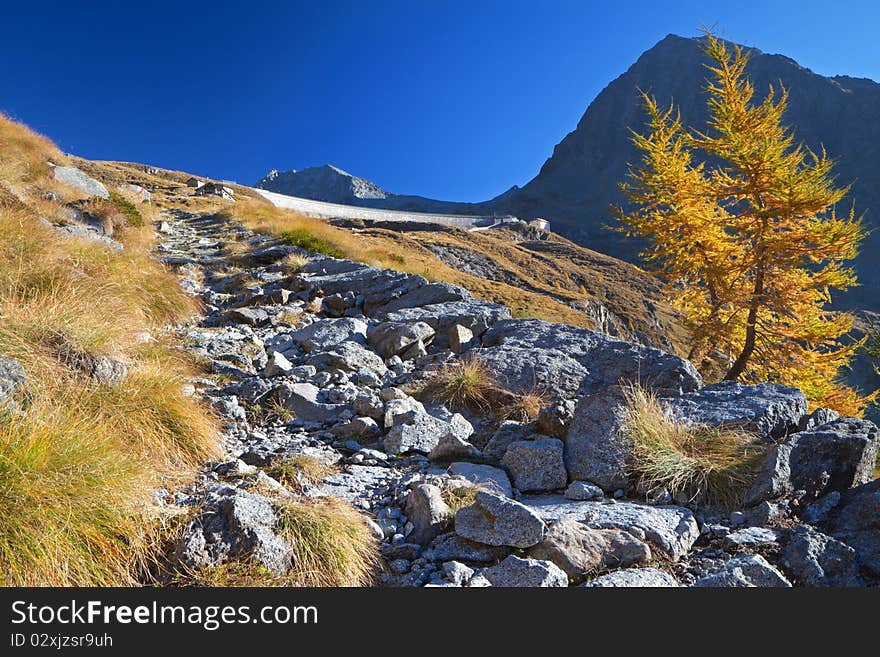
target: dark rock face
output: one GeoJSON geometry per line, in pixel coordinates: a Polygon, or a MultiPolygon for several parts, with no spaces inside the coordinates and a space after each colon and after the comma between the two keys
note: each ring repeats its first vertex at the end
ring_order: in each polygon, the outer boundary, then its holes
{"type": "Polygon", "coordinates": [[[872,422],[855,418],[844,418],[829,423],[815,429],[795,434],[769,452],[762,466],[755,483],[747,497],[747,503],[751,504],[789,494],[797,490],[804,490],[812,497],[818,497],[832,491],[843,491],[870,481],[876,460],[878,445],[878,429],[872,422]]]}
{"type": "Polygon", "coordinates": [[[805,525],[794,529],[783,553],[784,564],[800,584],[815,587],[855,587],[864,585],[859,573],[855,550],[841,542],[805,525]]]}
{"type": "Polygon", "coordinates": [[[514,390],[527,390],[537,387],[563,398],[573,398],[598,392],[606,386],[615,385],[622,381],[639,381],[659,391],[674,395],[694,390],[701,385],[700,376],[687,360],[663,351],[616,339],[595,331],[533,319],[512,319],[498,322],[484,334],[481,356],[501,380],[514,390]]]}
{"type": "Polygon", "coordinates": [[[679,397],[663,401],[667,408],[676,416],[692,422],[713,426],[739,427],[756,433],[763,437],[778,439],[797,429],[799,422],[807,410],[807,402],[803,393],[798,389],[770,383],[751,386],[725,380],[679,397]]]}
{"type": "Polygon", "coordinates": [[[876,582],[880,582],[880,479],[858,486],[840,494],[839,502],[824,514],[824,518],[818,524],[819,530],[841,541],[855,550],[857,560],[867,574],[876,582]]]}

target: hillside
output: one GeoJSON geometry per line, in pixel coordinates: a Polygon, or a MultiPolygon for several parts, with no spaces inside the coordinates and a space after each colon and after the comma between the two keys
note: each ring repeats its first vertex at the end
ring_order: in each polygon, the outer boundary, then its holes
{"type": "Polygon", "coordinates": [[[0,582],[7,585],[558,587],[681,586],[710,587],[871,586],[880,582],[873,474],[880,438],[873,422],[811,407],[802,391],[778,384],[705,383],[692,364],[674,352],[684,344],[679,319],[660,299],[657,281],[637,268],[520,222],[474,232],[416,222],[325,221],[278,209],[252,190],[235,186],[221,197],[194,193],[188,174],[131,163],[90,161],[62,155],[50,142],[0,116],[0,307],[4,320],[0,332],[0,582]]]}
{"type": "MultiPolygon", "coordinates": [[[[510,214],[527,219],[539,216],[550,220],[555,232],[596,251],[635,263],[640,244],[603,228],[610,223],[609,206],[625,203],[617,185],[626,177],[627,163],[637,161],[638,155],[630,143],[630,130],[642,130],[645,121],[637,90],[648,90],[664,105],[675,99],[687,124],[703,126],[707,115],[703,88],[707,77],[699,39],[669,35],[640,56],[627,71],[607,86],[590,104],[575,129],[558,143],[536,177],[521,187],[515,186],[490,201],[471,204],[440,201],[385,192],[358,194],[353,190],[358,186],[378,190],[374,184],[331,167],[320,168],[327,174],[316,178],[316,168],[264,177],[258,185],[271,191],[327,200],[333,197],[354,205],[415,211],[472,214],[510,214]]],[[[864,212],[868,226],[877,227],[880,218],[880,83],[845,76],[825,77],[806,69],[788,57],[752,49],[748,71],[759,94],[764,94],[770,85],[782,84],[791,93],[786,123],[794,127],[798,138],[815,150],[823,146],[837,162],[838,181],[853,187],[849,198],[855,200],[857,212],[864,212]]],[[[835,296],[835,306],[880,311],[880,269],[874,263],[873,255],[880,247],[880,234],[874,232],[866,241],[856,265],[862,287],[835,296]]]]}
{"type": "MultiPolygon", "coordinates": [[[[655,95],[662,106],[674,100],[687,124],[703,127],[707,116],[703,86],[707,74],[699,40],[669,35],[642,55],[633,66],[606,87],[589,106],[575,129],[559,143],[536,177],[527,184],[493,203],[493,207],[522,216],[537,214],[553,219],[556,230],[573,240],[607,254],[633,261],[639,245],[602,228],[609,222],[608,206],[624,203],[616,185],[626,176],[627,163],[637,161],[638,155],[629,140],[629,129],[641,130],[645,121],[637,91],[642,88],[655,95]]],[[[837,162],[838,181],[853,185],[851,195],[859,212],[865,212],[868,226],[877,226],[880,217],[880,83],[841,76],[827,78],[800,66],[790,58],[752,49],[748,70],[758,94],[765,94],[770,85],[783,85],[790,93],[789,108],[784,120],[795,129],[797,138],[816,151],[823,146],[837,162]]],[[[876,309],[880,306],[880,274],[873,257],[880,245],[876,231],[864,244],[857,268],[862,286],[835,299],[840,306],[876,309]]]]}

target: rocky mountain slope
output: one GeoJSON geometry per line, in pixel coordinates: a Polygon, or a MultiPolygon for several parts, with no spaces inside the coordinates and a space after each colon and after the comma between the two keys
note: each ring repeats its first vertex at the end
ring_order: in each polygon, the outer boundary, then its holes
{"type": "Polygon", "coordinates": [[[271,572],[282,573],[293,555],[274,527],[273,496],[295,494],[277,479],[277,463],[317,460],[329,470],[318,479],[297,481],[298,495],[340,497],[369,513],[387,566],[379,581],[388,586],[678,586],[717,587],[858,586],[880,581],[877,559],[880,531],[870,510],[878,482],[869,483],[879,444],[874,424],[821,410],[809,415],[801,392],[777,385],[743,386],[732,382],[704,387],[691,364],[679,357],[584,329],[529,319],[512,319],[504,306],[474,299],[464,288],[335,258],[311,257],[292,274],[284,263],[298,250],[216,217],[175,211],[163,223],[162,259],[181,273],[186,288],[206,301],[206,313],[196,325],[179,329],[192,350],[211,362],[215,376],[197,381],[197,388],[225,417],[227,450],[235,458],[214,466],[210,476],[194,487],[167,498],[166,505],[204,505],[179,538],[174,555],[188,568],[218,567],[233,555],[255,559],[271,572]],[[727,514],[664,490],[641,491],[633,487],[628,467],[633,446],[621,437],[619,382],[650,381],[675,415],[712,425],[748,427],[766,442],[766,453],[741,509],[727,514]],[[473,356],[485,364],[498,382],[498,393],[512,399],[537,386],[547,395],[537,415],[504,421],[484,410],[452,406],[418,391],[424,378],[473,356]],[[239,243],[234,268],[227,254],[232,243],[239,243]]]}
{"type": "MultiPolygon", "coordinates": [[[[643,130],[645,118],[640,107],[639,88],[652,92],[662,104],[675,100],[687,124],[703,126],[706,116],[704,87],[706,75],[699,39],[669,35],[643,54],[626,72],[612,82],[592,101],[575,129],[558,144],[535,178],[484,203],[466,204],[389,194],[359,195],[353,189],[359,185],[375,189],[373,184],[342,173],[327,177],[327,191],[304,182],[316,180],[310,170],[265,177],[258,185],[279,193],[330,196],[344,186],[344,203],[416,211],[474,214],[510,214],[527,219],[538,216],[551,220],[554,230],[575,242],[606,254],[634,262],[640,245],[602,227],[611,222],[608,207],[625,202],[616,186],[625,178],[628,162],[637,162],[638,155],[630,143],[630,129],[643,130]]],[[[823,146],[838,161],[839,182],[853,185],[851,196],[871,227],[880,221],[880,83],[843,76],[825,77],[812,72],[784,55],[767,54],[753,49],[749,72],[759,94],[764,94],[770,84],[786,86],[790,93],[790,109],[784,120],[795,128],[798,138],[815,150],[823,146]]],[[[838,306],[880,310],[880,270],[873,264],[873,255],[880,246],[880,236],[875,232],[866,241],[856,265],[862,286],[836,298],[838,306]]]]}
{"type": "Polygon", "coordinates": [[[468,214],[475,208],[476,204],[450,202],[431,199],[421,196],[396,194],[384,190],[371,181],[353,175],[329,164],[318,167],[311,167],[300,170],[279,171],[274,169],[257,182],[255,186],[262,189],[292,196],[340,204],[396,210],[431,213],[468,214]]]}
{"type": "MultiPolygon", "coordinates": [[[[669,35],[641,56],[632,67],[606,87],[589,106],[575,130],[564,137],[533,181],[495,201],[493,207],[522,216],[537,214],[553,219],[555,229],[577,242],[616,257],[633,260],[639,245],[601,228],[609,221],[608,206],[624,202],[616,186],[625,178],[628,162],[637,162],[638,155],[630,142],[630,129],[642,130],[645,121],[637,91],[641,88],[656,96],[662,105],[675,101],[687,125],[704,126],[707,115],[705,101],[706,57],[700,52],[700,40],[669,35]]],[[[812,72],[786,56],[763,53],[752,48],[748,70],[760,98],[771,84],[778,88],[780,82],[790,93],[789,109],[784,121],[795,128],[797,137],[814,150],[823,147],[838,161],[836,172],[841,183],[854,185],[850,197],[857,202],[857,211],[865,211],[868,224],[875,227],[880,219],[880,83],[841,76],[828,78],[812,72]]],[[[880,302],[880,270],[875,266],[873,255],[880,246],[876,232],[866,241],[858,267],[862,287],[848,295],[846,305],[876,309],[880,302]]]]}
{"type": "MultiPolygon", "coordinates": [[[[189,353],[200,370],[168,373],[169,357],[146,346],[130,348],[162,385],[157,399],[135,403],[118,419],[128,436],[158,425],[164,441],[186,440],[176,415],[148,413],[160,402],[210,405],[218,418],[222,455],[206,450],[187,478],[178,470],[138,506],[171,525],[162,553],[144,561],[159,571],[137,574],[150,583],[427,586],[668,587],[864,586],[880,584],[880,526],[877,521],[878,480],[872,480],[880,438],[875,424],[820,408],[810,412],[802,391],[775,385],[705,384],[690,362],[669,351],[580,326],[514,315],[511,308],[441,278],[443,267],[427,276],[322,253],[339,230],[354,241],[391,239],[398,255],[433,250],[477,281],[489,264],[455,250],[455,234],[438,231],[436,242],[393,240],[374,227],[335,228],[280,216],[292,229],[275,237],[245,227],[260,204],[191,196],[180,174],[136,165],[68,160],[63,184],[94,200],[128,189],[151,209],[156,260],[176,275],[199,309],[137,338],[189,353]],[[656,455],[666,464],[670,454],[632,430],[632,391],[642,385],[657,395],[646,420],[693,440],[667,445],[688,469],[700,440],[739,441],[744,450],[716,463],[712,452],[699,453],[730,488],[723,504],[710,497],[709,483],[684,488],[673,478],[647,480],[642,469],[656,455]]],[[[93,263],[112,262],[135,243],[115,240],[111,223],[98,221],[37,181],[27,195],[43,242],[70,244],[93,263]],[[49,208],[65,221],[44,219],[49,208]]],[[[98,415],[115,411],[144,387],[121,360],[72,349],[53,338],[34,343],[80,390],[76,409],[90,413],[83,401],[93,394],[113,396],[98,415]]],[[[0,352],[0,420],[5,428],[32,421],[54,390],[34,383],[37,370],[26,352],[0,352]]],[[[568,258],[590,256],[564,240],[523,239],[494,237],[510,274],[531,251],[536,263],[559,248],[568,258]]],[[[134,284],[100,287],[102,302],[150,290],[151,279],[125,271],[134,284]]],[[[57,495],[64,510],[81,507],[50,479],[39,479],[41,500],[57,495]]],[[[625,272],[624,288],[645,274],[594,256],[599,273],[625,272]]],[[[77,450],[78,472],[92,472],[89,450],[77,450]]],[[[168,270],[149,275],[167,287],[168,270]]],[[[23,282],[46,281],[46,276],[27,275],[23,282]]],[[[594,326],[614,333],[615,323],[594,326]]],[[[527,279],[503,284],[521,288],[527,279]]]]}

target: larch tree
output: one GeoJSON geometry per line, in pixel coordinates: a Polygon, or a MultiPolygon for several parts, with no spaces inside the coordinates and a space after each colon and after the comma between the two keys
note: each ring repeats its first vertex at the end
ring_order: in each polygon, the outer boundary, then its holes
{"type": "Polygon", "coordinates": [[[859,414],[870,399],[845,386],[838,377],[860,344],[846,337],[854,321],[851,314],[829,310],[831,289],[844,290],[856,284],[856,275],[845,263],[855,257],[866,230],[852,209],[841,218],[834,209],[850,189],[836,186],[831,158],[795,143],[793,132],[782,123],[788,99],[787,90],[771,88],[763,101],[754,101],[754,87],[746,75],[747,53],[707,33],[704,51],[709,57],[710,80],[707,87],[709,119],[704,132],[685,127],[675,107],[661,108],[653,97],[642,93],[649,120],[647,134],[633,133],[633,142],[643,155],[641,165],[631,165],[629,179],[621,185],[634,210],[616,210],[625,234],[647,238],[648,246],[642,255],[666,277],[670,299],[683,313],[693,338],[690,356],[705,372],[716,362],[717,378],[755,382],[768,380],[801,387],[813,405],[834,408],[846,414],[859,414]]]}

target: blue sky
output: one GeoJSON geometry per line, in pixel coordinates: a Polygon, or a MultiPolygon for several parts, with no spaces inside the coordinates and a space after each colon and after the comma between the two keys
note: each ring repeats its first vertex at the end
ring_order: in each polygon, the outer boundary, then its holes
{"type": "Polygon", "coordinates": [[[270,168],[289,169],[331,163],[394,191],[462,201],[484,200],[533,177],[560,139],[574,127],[592,98],[668,32],[692,37],[703,24],[736,41],[789,56],[820,74],[880,78],[880,6],[873,0],[838,2],[690,2],[481,1],[267,2],[256,0],[244,3],[190,1],[186,2],[12,2],[2,8],[3,38],[0,42],[0,109],[54,139],[65,150],[90,158],[131,160],[252,184],[270,168]]]}

